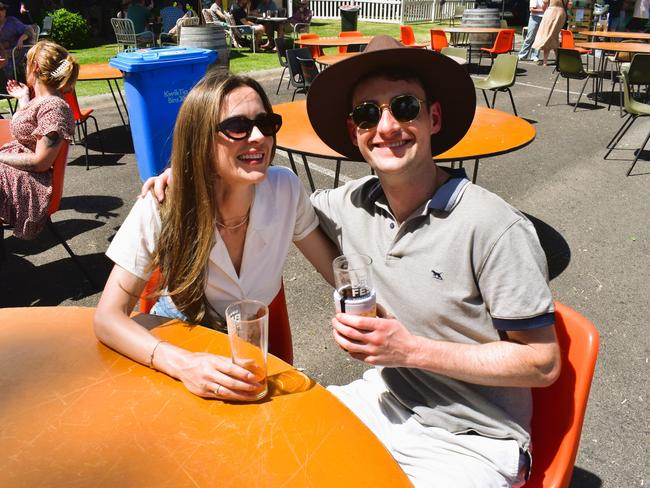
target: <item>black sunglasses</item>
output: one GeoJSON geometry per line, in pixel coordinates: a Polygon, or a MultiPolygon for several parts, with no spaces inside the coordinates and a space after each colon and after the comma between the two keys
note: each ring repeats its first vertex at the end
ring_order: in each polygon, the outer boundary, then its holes
{"type": "Polygon", "coordinates": [[[387,108],[395,119],[401,123],[405,123],[413,121],[419,114],[421,109],[421,105],[424,101],[412,95],[398,95],[391,99],[389,103],[380,105],[374,102],[364,102],[355,107],[349,115],[356,126],[361,129],[371,129],[377,126],[380,120],[383,109],[387,108]]]}
{"type": "Polygon", "coordinates": [[[249,137],[252,132],[253,127],[257,127],[264,136],[273,136],[278,132],[282,125],[282,119],[281,115],[274,113],[260,113],[253,120],[243,116],[236,116],[228,118],[219,123],[217,129],[231,139],[236,140],[243,140],[249,137]]]}

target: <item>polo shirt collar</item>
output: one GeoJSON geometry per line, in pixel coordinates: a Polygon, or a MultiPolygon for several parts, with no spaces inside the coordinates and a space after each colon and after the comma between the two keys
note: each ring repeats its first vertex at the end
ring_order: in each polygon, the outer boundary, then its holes
{"type": "MultiPolygon", "coordinates": [[[[441,186],[436,191],[427,204],[426,208],[434,210],[449,212],[458,204],[464,191],[470,183],[464,168],[451,169],[445,168],[438,168],[447,172],[450,176],[448,180],[441,186]]],[[[377,204],[381,200],[385,200],[385,196],[378,178],[368,194],[368,198],[373,204],[377,204]]]]}

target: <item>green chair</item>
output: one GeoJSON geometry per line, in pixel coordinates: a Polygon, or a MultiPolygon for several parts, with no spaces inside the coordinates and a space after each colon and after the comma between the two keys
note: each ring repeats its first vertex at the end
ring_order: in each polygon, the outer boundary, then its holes
{"type": "Polygon", "coordinates": [[[452,56],[468,60],[468,49],[461,47],[445,47],[440,50],[441,54],[448,56],[452,56]]]}
{"type": "Polygon", "coordinates": [[[585,80],[582,89],[574,106],[575,113],[581,97],[590,78],[592,78],[595,95],[594,98],[594,108],[597,108],[598,88],[598,79],[600,75],[600,71],[585,69],[583,66],[581,56],[579,52],[573,49],[566,49],[560,48],[558,51],[558,66],[557,64],[558,73],[554,81],[553,86],[546,102],[546,106],[548,106],[556,84],[560,76],[566,78],[567,82],[567,104],[570,104],[569,99],[569,87],[570,79],[585,80]]]}
{"type": "MultiPolygon", "coordinates": [[[[620,67],[620,72],[627,71],[628,76],[628,86],[633,87],[633,86],[640,87],[644,85],[650,85],[650,54],[635,54],[632,58],[630,63],[622,63],[620,67]]],[[[621,116],[623,116],[622,112],[624,104],[623,103],[623,90],[621,73],[619,73],[612,85],[608,110],[611,108],[611,103],[617,83],[621,84],[619,92],[621,116]]]]}
{"type": "MultiPolygon", "coordinates": [[[[618,143],[636,120],[641,117],[650,116],[650,104],[643,103],[636,100],[630,96],[629,79],[629,74],[623,70],[621,74],[622,80],[624,99],[624,106],[625,110],[629,115],[607,146],[609,149],[604,158],[606,160],[610,154],[616,147],[618,143]]],[[[637,162],[647,143],[650,138],[650,131],[639,148],[636,152],[633,162],[626,175],[629,176],[637,162]]]]}
{"type": "Polygon", "coordinates": [[[489,107],[494,108],[495,104],[496,96],[498,92],[506,92],[509,94],[515,116],[517,113],[510,87],[514,86],[516,79],[516,73],[518,61],[518,56],[514,54],[499,54],[496,58],[487,78],[483,79],[473,79],[475,88],[482,90],[486,103],[489,107]],[[492,104],[488,100],[486,90],[493,90],[492,104]]]}

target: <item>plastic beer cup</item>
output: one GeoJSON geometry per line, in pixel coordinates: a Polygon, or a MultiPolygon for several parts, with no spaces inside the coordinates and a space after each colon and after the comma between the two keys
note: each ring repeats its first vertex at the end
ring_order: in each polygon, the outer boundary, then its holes
{"type": "Polygon", "coordinates": [[[335,283],[334,300],[337,312],[374,317],[376,316],[376,293],[372,283],[371,269],[372,259],[368,256],[360,254],[338,256],[333,262],[333,267],[335,283]]]}

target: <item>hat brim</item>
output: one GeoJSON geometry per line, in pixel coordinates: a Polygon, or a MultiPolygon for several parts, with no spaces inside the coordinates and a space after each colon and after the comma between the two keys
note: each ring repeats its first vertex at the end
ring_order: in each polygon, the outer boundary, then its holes
{"type": "Polygon", "coordinates": [[[431,136],[431,146],[432,156],[442,153],[456,145],[467,132],[473,120],[476,106],[476,97],[473,82],[465,69],[455,61],[448,57],[434,51],[410,48],[399,48],[372,51],[340,61],[324,70],[315,78],[309,90],[307,98],[307,110],[312,126],[321,139],[330,147],[351,160],[363,161],[363,157],[351,140],[347,127],[346,121],[352,109],[351,103],[353,91],[360,79],[369,74],[384,69],[397,72],[401,69],[418,77],[422,82],[431,100],[440,102],[443,126],[439,132],[431,136]]]}

